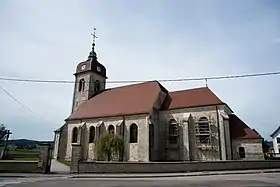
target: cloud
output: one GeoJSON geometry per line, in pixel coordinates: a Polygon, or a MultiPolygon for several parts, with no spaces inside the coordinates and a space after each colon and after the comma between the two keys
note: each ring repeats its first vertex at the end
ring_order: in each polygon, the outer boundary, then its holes
{"type": "MultiPolygon", "coordinates": [[[[98,35],[96,50],[99,61],[107,67],[109,80],[128,80],[167,79],[249,73],[280,70],[279,59],[279,45],[268,45],[266,41],[271,41],[271,38],[279,38],[279,4],[274,4],[263,1],[230,2],[218,1],[205,2],[195,1],[163,1],[159,0],[151,1],[135,1],[117,0],[107,1],[102,0],[92,1],[45,1],[17,0],[0,2],[0,23],[3,27],[0,31],[1,44],[0,49],[0,76],[66,80],[74,80],[73,74],[78,62],[86,59],[91,47],[91,31],[96,26],[98,35]]],[[[73,84],[43,84],[0,82],[0,84],[33,110],[56,123],[51,124],[31,114],[7,97],[4,93],[0,93],[0,101],[5,108],[0,108],[0,118],[9,126],[13,127],[13,137],[29,137],[41,139],[41,132],[47,132],[45,138],[52,139],[52,130],[58,127],[70,113],[73,90],[73,84]]],[[[238,79],[234,80],[208,81],[209,86],[223,101],[227,102],[238,115],[252,127],[258,129],[266,139],[278,124],[277,110],[280,90],[276,85],[279,81],[279,75],[270,77],[238,79]]],[[[204,80],[195,82],[162,83],[168,90],[175,90],[196,87],[205,85],[204,80]]],[[[123,84],[108,84],[109,88],[123,84]]]]}

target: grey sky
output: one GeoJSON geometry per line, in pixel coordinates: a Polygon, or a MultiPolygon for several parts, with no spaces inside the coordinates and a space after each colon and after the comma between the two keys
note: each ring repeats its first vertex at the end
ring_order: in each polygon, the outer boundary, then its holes
{"type": "MultiPolygon", "coordinates": [[[[192,77],[280,71],[280,1],[269,1],[228,1],[144,0],[140,1],[132,0],[100,0],[90,1],[62,0],[58,1],[50,0],[2,0],[0,4],[0,77],[16,77],[65,80],[74,80],[73,74],[78,62],[86,59],[91,47],[91,33],[96,26],[98,37],[96,47],[99,62],[106,66],[108,73],[109,80],[167,79],[192,77]]],[[[52,139],[54,129],[60,126],[71,110],[71,103],[73,88],[73,84],[54,84],[20,83],[0,81],[1,85],[17,98],[36,112],[55,123],[48,122],[27,111],[0,91],[0,100],[1,104],[0,115],[1,123],[5,123],[13,132],[12,138],[26,138],[46,140],[52,139]]],[[[280,75],[271,77],[249,78],[231,80],[209,81],[209,87],[225,102],[250,126],[257,129],[266,139],[278,124],[280,91],[279,87],[280,75]]],[[[202,86],[206,84],[202,81],[198,82],[162,83],[169,90],[176,90],[202,86]]],[[[109,88],[120,84],[108,84],[109,88]]]]}

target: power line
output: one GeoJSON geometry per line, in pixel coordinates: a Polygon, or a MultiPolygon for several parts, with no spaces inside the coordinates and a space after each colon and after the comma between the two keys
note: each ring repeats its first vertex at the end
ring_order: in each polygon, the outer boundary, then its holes
{"type": "MultiPolygon", "coordinates": [[[[219,76],[203,77],[189,78],[169,79],[159,79],[156,81],[161,82],[179,82],[194,81],[209,80],[213,80],[232,79],[240,78],[253,77],[269,76],[276,75],[280,75],[280,71],[278,71],[276,72],[257,73],[251,74],[232,75],[224,76],[219,76]]],[[[0,80],[4,81],[23,82],[42,83],[46,83],[65,84],[71,84],[75,83],[75,81],[63,80],[53,80],[33,79],[13,78],[7,77],[0,77],[0,80]]],[[[149,80],[120,80],[118,81],[108,81],[105,83],[135,83],[151,81],[149,80]]]]}
{"type": "Polygon", "coordinates": [[[0,85],[0,89],[11,98],[17,103],[25,109],[33,114],[46,121],[51,123],[55,124],[57,124],[53,122],[40,115],[32,110],[24,104],[21,102],[10,93],[0,85]]]}

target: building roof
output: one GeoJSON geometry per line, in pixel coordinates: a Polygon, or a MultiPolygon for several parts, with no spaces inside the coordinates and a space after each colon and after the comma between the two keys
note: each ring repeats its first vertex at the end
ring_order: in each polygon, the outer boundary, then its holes
{"type": "Polygon", "coordinates": [[[199,88],[196,88],[192,89],[169,92],[169,93],[171,100],[171,101],[167,109],[189,108],[192,107],[205,106],[214,105],[225,104],[207,87],[203,87],[199,88]]]}
{"type": "Polygon", "coordinates": [[[280,134],[280,124],[277,129],[269,136],[274,137],[277,132],[279,132],[280,134]]]}
{"type": "Polygon", "coordinates": [[[163,103],[160,108],[161,110],[165,110],[194,107],[224,104],[208,87],[197,88],[193,89],[177,91],[173,92],[168,92],[159,82],[155,81],[148,82],[119,87],[106,90],[103,92],[98,94],[87,101],[80,105],[74,113],[69,116],[67,120],[82,119],[86,119],[102,117],[117,116],[139,114],[147,114],[151,112],[156,103],[159,99],[161,91],[167,93],[163,103]]]}
{"type": "Polygon", "coordinates": [[[67,120],[80,119],[86,119],[102,117],[117,116],[129,115],[138,114],[147,114],[151,112],[153,108],[154,104],[158,99],[158,97],[161,91],[165,91],[163,87],[156,81],[147,82],[136,84],[109,89],[93,97],[79,106],[76,111],[69,116],[67,120]]]}
{"type": "Polygon", "coordinates": [[[234,114],[230,114],[229,117],[229,122],[231,137],[233,139],[260,139],[262,138],[256,131],[252,129],[247,125],[239,118],[234,114]]]}

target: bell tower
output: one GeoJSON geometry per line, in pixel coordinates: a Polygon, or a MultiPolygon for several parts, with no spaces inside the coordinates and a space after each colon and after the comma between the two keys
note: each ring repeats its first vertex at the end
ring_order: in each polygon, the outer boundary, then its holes
{"type": "Polygon", "coordinates": [[[97,57],[97,56],[94,49],[95,45],[95,39],[97,38],[95,34],[95,28],[94,30],[94,34],[92,34],[93,38],[92,50],[90,52],[87,60],[79,63],[77,66],[75,74],[75,82],[73,98],[72,109],[72,113],[84,102],[89,99],[100,91],[105,90],[106,86],[106,80],[107,78],[106,73],[106,69],[102,64],[98,62],[97,57]]]}

